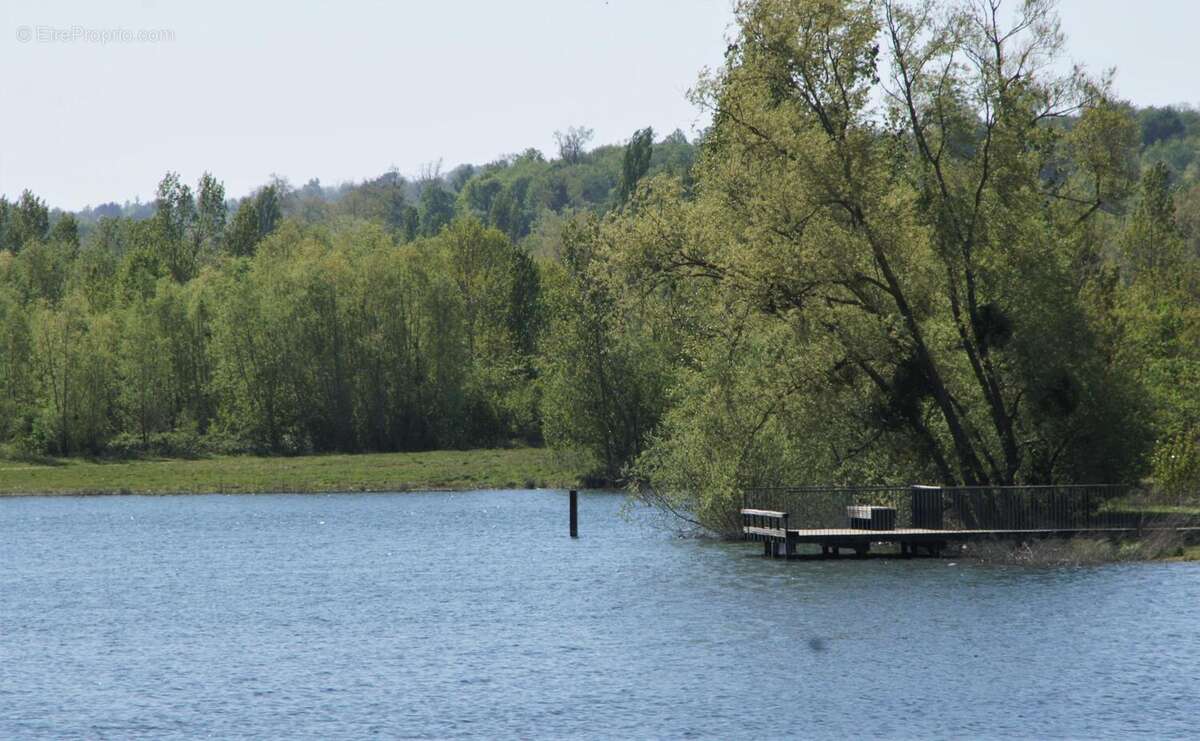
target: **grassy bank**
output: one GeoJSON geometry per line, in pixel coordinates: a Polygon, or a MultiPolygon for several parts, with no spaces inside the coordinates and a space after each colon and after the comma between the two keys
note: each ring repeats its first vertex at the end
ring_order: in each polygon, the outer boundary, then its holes
{"type": "Polygon", "coordinates": [[[1188,535],[1170,530],[1148,531],[1143,537],[1115,539],[1095,537],[1053,538],[1031,540],[1026,542],[1002,541],[968,543],[956,557],[992,564],[1044,567],[1070,566],[1139,561],[1200,561],[1200,544],[1195,543],[1188,535]]]}
{"type": "Polygon", "coordinates": [[[1189,562],[1200,561],[1200,545],[1192,545],[1183,547],[1176,552],[1165,557],[1164,560],[1179,561],[1185,561],[1189,562]]]}
{"type": "Polygon", "coordinates": [[[286,457],[261,457],[247,456],[119,461],[94,461],[75,459],[40,460],[35,462],[0,460],[0,495],[33,494],[183,493],[225,492],[230,493],[276,492],[454,490],[481,488],[520,488],[573,486],[581,479],[578,464],[549,449],[512,449],[286,457]]]}

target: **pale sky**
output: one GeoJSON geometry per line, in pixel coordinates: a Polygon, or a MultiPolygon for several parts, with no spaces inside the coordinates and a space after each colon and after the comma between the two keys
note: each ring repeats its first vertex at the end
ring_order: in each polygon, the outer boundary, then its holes
{"type": "MultiPolygon", "coordinates": [[[[595,129],[594,144],[623,142],[635,129],[651,124],[661,135],[681,127],[690,137],[706,122],[685,97],[702,67],[720,63],[732,14],[730,0],[426,0],[420,2],[207,0],[201,3],[154,0],[4,0],[0,7],[0,191],[11,199],[28,187],[53,206],[72,209],[114,200],[149,199],[164,171],[175,170],[193,184],[206,169],[224,182],[229,196],[241,196],[277,173],[299,186],[313,176],[330,185],[377,175],[394,166],[407,175],[440,158],[445,171],[462,162],[483,163],[531,146],[554,153],[553,131],[580,124],[595,129]],[[111,30],[168,32],[166,39],[143,41],[102,36],[111,30]]],[[[1096,71],[1116,66],[1118,93],[1138,104],[1200,103],[1200,4],[1194,0],[1062,0],[1061,11],[1071,57],[1096,71]]]]}

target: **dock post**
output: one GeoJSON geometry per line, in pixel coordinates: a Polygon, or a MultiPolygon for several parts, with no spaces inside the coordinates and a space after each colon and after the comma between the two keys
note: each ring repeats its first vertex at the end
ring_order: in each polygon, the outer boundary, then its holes
{"type": "Polygon", "coordinates": [[[578,538],[578,515],[577,490],[569,490],[569,497],[570,523],[570,537],[574,538],[578,538]]]}

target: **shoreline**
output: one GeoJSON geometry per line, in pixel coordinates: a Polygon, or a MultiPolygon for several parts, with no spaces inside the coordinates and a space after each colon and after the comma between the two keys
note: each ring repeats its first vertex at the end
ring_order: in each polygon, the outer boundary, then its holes
{"type": "Polygon", "coordinates": [[[577,488],[585,477],[582,463],[568,454],[544,448],[507,448],[396,453],[328,454],[290,457],[249,456],[222,456],[118,460],[50,459],[40,462],[0,459],[0,497],[232,494],[284,494],[369,493],[432,491],[454,492],[481,489],[577,488]]]}
{"type": "Polygon", "coordinates": [[[10,498],[103,497],[125,497],[134,496],[157,497],[186,496],[237,496],[282,495],[314,496],[321,495],[374,494],[441,493],[458,493],[482,490],[511,491],[532,491],[548,489],[567,489],[569,485],[557,486],[553,485],[525,487],[480,484],[467,487],[407,487],[324,490],[277,490],[273,489],[255,490],[130,490],[126,489],[92,490],[10,491],[0,492],[0,499],[10,498]]]}

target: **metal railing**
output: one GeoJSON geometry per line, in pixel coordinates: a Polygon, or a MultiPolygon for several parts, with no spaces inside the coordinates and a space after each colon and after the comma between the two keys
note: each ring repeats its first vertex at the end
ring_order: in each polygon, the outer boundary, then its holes
{"type": "Polygon", "coordinates": [[[746,489],[743,494],[743,508],[789,512],[790,527],[797,529],[832,529],[849,527],[846,508],[854,506],[881,506],[895,509],[895,529],[921,528],[935,530],[1018,531],[1136,530],[1162,528],[1200,527],[1200,496],[1186,502],[1164,500],[1149,489],[1120,485],[1083,485],[948,487],[914,486],[810,486],[746,489]]]}
{"type": "Polygon", "coordinates": [[[976,530],[1065,530],[1142,528],[1145,524],[1144,512],[1121,512],[1108,504],[1127,497],[1131,491],[1130,487],[1102,485],[1070,485],[1064,486],[950,487],[941,489],[945,529],[976,530]]]}
{"type": "Polygon", "coordinates": [[[893,507],[896,511],[896,528],[912,528],[911,509],[911,486],[830,487],[812,486],[749,489],[743,492],[743,508],[781,511],[789,513],[790,527],[802,529],[847,528],[847,507],[863,505],[893,507]]]}

